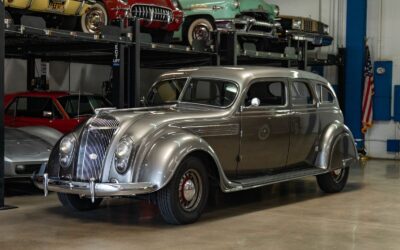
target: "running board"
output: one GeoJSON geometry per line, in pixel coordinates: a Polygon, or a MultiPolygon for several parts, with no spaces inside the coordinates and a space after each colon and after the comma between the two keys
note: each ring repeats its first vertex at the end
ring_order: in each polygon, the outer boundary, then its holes
{"type": "Polygon", "coordinates": [[[235,180],[231,182],[231,188],[226,189],[225,192],[233,192],[250,189],[257,188],[264,186],[273,184],[292,180],[301,178],[323,174],[329,172],[326,170],[314,168],[309,168],[307,169],[292,171],[285,172],[273,175],[269,175],[253,178],[235,180]]]}

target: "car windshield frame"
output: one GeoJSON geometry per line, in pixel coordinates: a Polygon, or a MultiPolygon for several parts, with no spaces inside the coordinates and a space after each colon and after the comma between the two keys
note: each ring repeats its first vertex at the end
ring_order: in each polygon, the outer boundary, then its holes
{"type": "Polygon", "coordinates": [[[188,79],[186,82],[184,87],[181,92],[177,102],[178,105],[182,104],[195,105],[196,105],[215,108],[222,109],[227,109],[234,105],[236,102],[241,92],[240,85],[236,82],[232,80],[220,78],[208,77],[188,77],[188,79]],[[227,83],[233,83],[237,89],[236,94],[232,101],[229,105],[223,106],[219,106],[210,104],[206,104],[194,102],[183,101],[183,98],[188,88],[190,83],[193,79],[198,80],[222,81],[223,81],[227,83]]]}

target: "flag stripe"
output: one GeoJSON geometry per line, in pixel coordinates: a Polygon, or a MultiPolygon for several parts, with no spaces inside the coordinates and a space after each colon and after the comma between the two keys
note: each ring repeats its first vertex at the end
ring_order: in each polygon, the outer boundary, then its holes
{"type": "Polygon", "coordinates": [[[368,129],[372,126],[373,120],[373,104],[374,84],[373,71],[369,48],[370,47],[366,46],[366,58],[364,70],[364,88],[363,92],[362,111],[362,133],[366,133],[368,129]]]}

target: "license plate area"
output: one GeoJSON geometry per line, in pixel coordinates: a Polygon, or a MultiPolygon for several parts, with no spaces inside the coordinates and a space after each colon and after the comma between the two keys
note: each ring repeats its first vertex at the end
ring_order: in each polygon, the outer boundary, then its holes
{"type": "Polygon", "coordinates": [[[64,12],[64,3],[57,2],[51,1],[49,1],[49,7],[48,7],[50,11],[57,12],[64,12]]]}

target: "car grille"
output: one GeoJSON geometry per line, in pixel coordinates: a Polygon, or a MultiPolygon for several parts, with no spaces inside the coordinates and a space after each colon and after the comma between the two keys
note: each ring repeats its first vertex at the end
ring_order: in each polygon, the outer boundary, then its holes
{"type": "Polygon", "coordinates": [[[169,23],[172,21],[172,12],[170,9],[156,6],[148,5],[133,5],[132,8],[132,14],[133,16],[138,18],[143,19],[150,21],[157,21],[169,23]]]}
{"type": "Polygon", "coordinates": [[[303,31],[311,33],[324,33],[324,27],[323,23],[314,20],[308,19],[303,19],[303,31]]]}
{"type": "Polygon", "coordinates": [[[104,162],[103,162],[106,155],[107,150],[112,138],[119,125],[118,121],[113,118],[104,116],[106,117],[97,117],[93,119],[90,123],[85,129],[82,134],[81,141],[78,154],[78,161],[76,167],[76,181],[88,181],[92,178],[94,178],[96,182],[100,179],[103,168],[104,162]]]}

